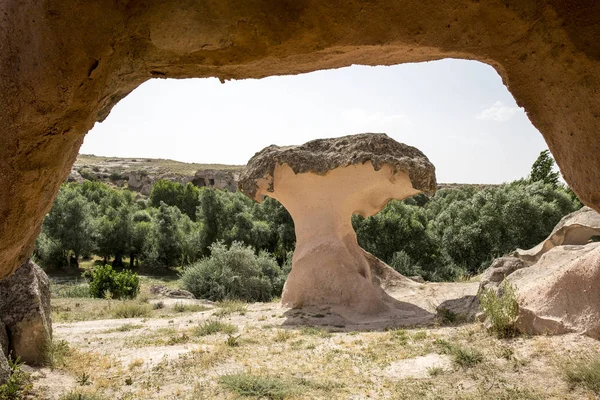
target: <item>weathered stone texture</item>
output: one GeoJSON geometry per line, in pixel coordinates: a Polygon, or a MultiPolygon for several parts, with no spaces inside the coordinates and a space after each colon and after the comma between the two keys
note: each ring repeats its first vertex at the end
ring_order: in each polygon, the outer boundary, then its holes
{"type": "Polygon", "coordinates": [[[14,357],[19,357],[28,364],[42,364],[45,360],[44,352],[48,345],[52,335],[51,309],[50,302],[50,287],[48,277],[42,269],[29,259],[11,276],[0,281],[0,317],[2,328],[6,330],[8,338],[8,348],[14,357]]]}
{"type": "Polygon", "coordinates": [[[565,178],[584,203],[600,211],[600,52],[599,29],[600,2],[593,0],[568,1],[560,0],[520,1],[491,0],[403,1],[263,1],[202,0],[157,2],[145,1],[128,2],[103,0],[88,2],[69,0],[49,2],[32,0],[3,0],[0,4],[0,189],[0,278],[9,275],[29,256],[41,224],[62,182],[67,178],[85,134],[95,122],[103,120],[117,102],[149,78],[217,77],[222,80],[265,77],[270,75],[293,74],[352,65],[388,65],[453,57],[482,61],[494,67],[515,98],[544,137],[565,178]]]}

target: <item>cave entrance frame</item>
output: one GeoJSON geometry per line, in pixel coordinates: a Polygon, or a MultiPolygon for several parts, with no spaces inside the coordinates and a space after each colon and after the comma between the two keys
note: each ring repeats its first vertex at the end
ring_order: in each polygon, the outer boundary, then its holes
{"type": "Polygon", "coordinates": [[[353,65],[390,65],[450,58],[477,60],[494,67],[519,105],[524,108],[533,124],[543,135],[567,182],[584,203],[600,211],[600,52],[599,31],[600,1],[580,0],[576,6],[557,0],[543,0],[527,2],[449,0],[444,2],[415,0],[366,2],[302,1],[223,1],[119,2],[105,1],[82,3],[72,0],[49,2],[7,0],[0,5],[0,168],[0,279],[17,269],[30,254],[42,222],[60,186],[69,173],[85,135],[95,122],[104,120],[114,105],[143,82],[152,78],[188,78],[217,77],[223,80],[295,74],[353,65]]]}

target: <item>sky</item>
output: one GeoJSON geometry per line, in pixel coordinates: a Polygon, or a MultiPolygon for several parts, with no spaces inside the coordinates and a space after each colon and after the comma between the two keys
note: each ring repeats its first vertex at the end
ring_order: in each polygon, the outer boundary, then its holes
{"type": "Polygon", "coordinates": [[[252,155],[270,144],[283,145],[302,144],[309,140],[367,132],[383,132],[398,141],[418,148],[435,164],[438,183],[499,183],[525,177],[539,153],[547,147],[541,135],[532,125],[523,109],[518,106],[494,69],[486,64],[473,61],[447,59],[433,62],[406,64],[388,67],[354,66],[299,75],[220,82],[217,78],[176,80],[155,79],[144,83],[116,105],[104,122],[96,124],[86,137],[80,152],[102,156],[160,158],[199,163],[245,164],[252,155]]]}

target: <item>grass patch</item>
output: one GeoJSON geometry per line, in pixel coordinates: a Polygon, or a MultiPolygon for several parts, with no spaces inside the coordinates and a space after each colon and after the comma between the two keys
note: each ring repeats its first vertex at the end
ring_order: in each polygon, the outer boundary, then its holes
{"type": "Polygon", "coordinates": [[[195,328],[194,333],[197,336],[206,336],[218,333],[224,333],[230,335],[237,332],[237,326],[217,320],[211,319],[203,322],[197,327],[195,328]]]}
{"type": "Polygon", "coordinates": [[[56,296],[60,298],[92,298],[90,291],[89,284],[76,284],[74,285],[66,285],[56,290],[56,296]]]}
{"type": "Polygon", "coordinates": [[[143,324],[135,324],[127,323],[118,327],[104,331],[104,333],[122,332],[126,332],[138,329],[143,328],[143,324]]]}
{"type": "Polygon", "coordinates": [[[284,329],[278,329],[273,340],[280,343],[285,342],[290,339],[294,337],[294,335],[291,331],[284,329]]]}
{"type": "Polygon", "coordinates": [[[75,390],[67,393],[60,397],[60,400],[105,400],[105,397],[96,393],[88,392],[83,392],[75,390]]]}
{"type": "Polygon", "coordinates": [[[186,304],[182,302],[176,302],[173,307],[174,311],[179,313],[190,312],[199,312],[209,310],[210,308],[200,304],[186,304]]]}
{"type": "Polygon", "coordinates": [[[299,389],[298,385],[292,382],[275,377],[259,375],[254,375],[246,373],[226,375],[220,377],[219,381],[221,385],[241,396],[246,397],[251,397],[264,398],[274,400],[281,400],[295,395],[299,393],[299,389]]]}
{"type": "Polygon", "coordinates": [[[588,354],[575,359],[564,359],[559,365],[563,377],[571,387],[581,386],[598,394],[600,394],[600,356],[588,354]]]}
{"type": "Polygon", "coordinates": [[[516,288],[505,279],[497,292],[491,289],[486,289],[479,295],[480,305],[486,317],[490,324],[489,331],[496,335],[497,337],[502,338],[514,337],[517,333],[515,326],[515,322],[518,314],[518,308],[516,288]]]}
{"type": "Polygon", "coordinates": [[[440,347],[443,353],[451,355],[454,364],[463,368],[470,368],[484,361],[483,354],[479,350],[450,343],[447,341],[442,339],[438,339],[433,343],[440,347]]]}
{"type": "Polygon", "coordinates": [[[218,317],[222,317],[236,313],[240,315],[244,315],[248,311],[247,304],[241,301],[233,300],[225,300],[217,303],[217,307],[219,307],[219,310],[215,311],[214,315],[218,317]]]}
{"type": "Polygon", "coordinates": [[[331,337],[332,333],[327,330],[327,329],[319,327],[303,327],[300,332],[304,335],[312,336],[316,336],[324,338],[331,337]]]}
{"type": "Polygon", "coordinates": [[[147,304],[142,304],[138,302],[134,301],[124,301],[119,303],[112,311],[113,318],[143,318],[151,316],[152,308],[147,304]]]}

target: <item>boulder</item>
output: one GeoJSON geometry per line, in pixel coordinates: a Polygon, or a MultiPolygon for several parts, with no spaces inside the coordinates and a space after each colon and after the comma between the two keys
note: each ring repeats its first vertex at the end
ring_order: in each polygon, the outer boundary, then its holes
{"type": "Polygon", "coordinates": [[[0,281],[0,316],[2,320],[2,325],[8,335],[9,351],[16,357],[20,357],[22,361],[32,365],[41,364],[45,361],[45,350],[49,344],[52,334],[50,295],[50,287],[48,278],[44,271],[31,260],[27,260],[14,274],[0,281]]]}
{"type": "Polygon", "coordinates": [[[183,299],[195,299],[194,295],[190,292],[182,289],[173,289],[163,285],[152,285],[149,290],[152,295],[154,295],[168,298],[183,299]]]}
{"type": "Polygon", "coordinates": [[[589,242],[592,237],[600,235],[600,213],[588,207],[582,207],[582,208],[562,218],[547,238],[533,248],[528,250],[517,249],[514,255],[530,265],[538,261],[541,256],[556,246],[567,245],[583,245],[589,242]]]}
{"type": "Polygon", "coordinates": [[[523,261],[516,257],[510,256],[506,256],[495,259],[490,267],[482,274],[480,284],[480,291],[491,288],[497,288],[505,278],[517,270],[518,270],[527,266],[523,261]]]}
{"type": "Polygon", "coordinates": [[[517,328],[521,332],[529,334],[558,334],[570,332],[577,332],[600,340],[600,274],[600,243],[590,243],[586,245],[575,245],[555,246],[544,254],[535,265],[518,270],[506,278],[516,288],[519,305],[517,328]]]}

